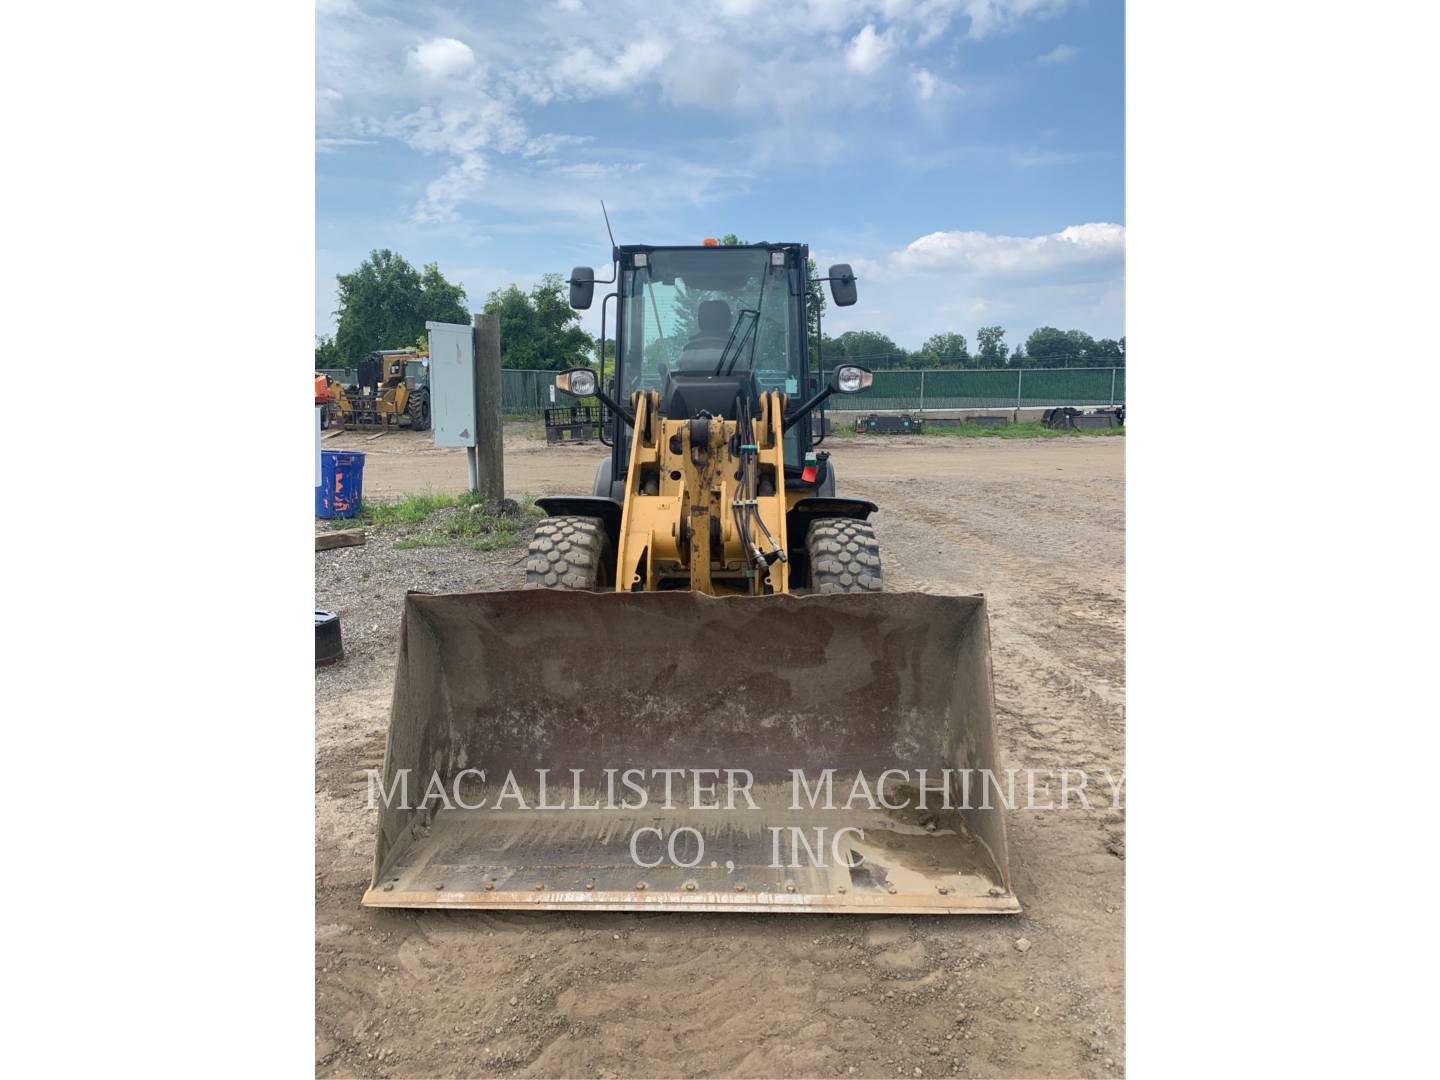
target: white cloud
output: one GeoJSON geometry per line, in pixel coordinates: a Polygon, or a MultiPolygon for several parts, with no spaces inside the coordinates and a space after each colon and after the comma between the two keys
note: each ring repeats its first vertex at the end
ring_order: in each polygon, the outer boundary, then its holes
{"type": "Polygon", "coordinates": [[[556,174],[567,178],[589,181],[604,179],[617,179],[628,175],[632,175],[641,170],[642,166],[639,162],[575,162],[554,166],[552,171],[556,174]]]}
{"type": "Polygon", "coordinates": [[[317,88],[316,101],[317,122],[333,118],[338,115],[340,107],[344,99],[342,94],[338,91],[327,87],[317,88]]]}
{"type": "Polygon", "coordinates": [[[472,152],[464,155],[460,160],[427,186],[424,198],[414,211],[413,218],[419,224],[431,224],[450,220],[461,203],[475,196],[483,187],[488,171],[487,162],[481,154],[472,152]]]}
{"type": "Polygon", "coordinates": [[[747,62],[740,54],[724,46],[691,48],[660,72],[660,80],[666,99],[676,105],[690,105],[717,111],[728,111],[734,107],[741,89],[741,73],[747,69],[747,62]]]}
{"type": "Polygon", "coordinates": [[[1036,236],[1012,236],[973,231],[941,231],[922,236],[903,247],[871,257],[855,251],[815,251],[820,266],[836,261],[851,261],[859,280],[861,303],[854,308],[827,310],[826,332],[835,336],[849,329],[874,329],[886,333],[904,347],[917,348],[931,333],[957,330],[973,340],[975,328],[986,323],[1003,325],[1012,346],[1041,324],[1082,329],[1096,336],[1119,337],[1124,333],[1124,226],[1111,223],[1087,223],[1036,236]]]}
{"type": "Polygon", "coordinates": [[[969,37],[981,39],[991,35],[1012,32],[1026,19],[1044,19],[1060,14],[1068,5],[1068,0],[964,0],[963,9],[970,19],[969,37]]]}
{"type": "Polygon", "coordinates": [[[375,145],[378,140],[370,139],[327,137],[322,137],[315,140],[316,153],[321,154],[329,154],[336,153],[351,147],[365,145],[375,145]]]}
{"type": "Polygon", "coordinates": [[[412,148],[428,154],[446,153],[461,157],[481,149],[495,149],[506,153],[523,151],[531,142],[526,124],[508,103],[482,96],[474,99],[468,106],[439,106],[425,105],[404,116],[387,120],[378,125],[376,132],[400,139],[412,148]]]}
{"type": "Polygon", "coordinates": [[[934,97],[939,83],[939,79],[927,69],[922,68],[913,73],[916,95],[920,101],[929,101],[934,97]]]}
{"type": "Polygon", "coordinates": [[[1125,226],[1109,223],[1088,223],[1068,227],[1056,233],[1030,237],[997,235],[974,231],[941,231],[922,236],[893,256],[895,266],[915,271],[958,271],[1000,276],[1039,276],[1088,264],[1124,262],[1125,226]]]}
{"type": "Polygon", "coordinates": [[[664,60],[669,47],[657,38],[646,38],[628,45],[617,55],[605,60],[588,45],[578,46],[562,56],[552,69],[552,76],[557,84],[580,97],[635,90],[664,60]]]}
{"type": "Polygon", "coordinates": [[[927,68],[921,67],[911,73],[911,86],[918,102],[929,107],[932,112],[944,102],[964,95],[965,89],[937,75],[927,68]]]}
{"type": "Polygon", "coordinates": [[[1079,50],[1074,47],[1064,44],[1060,44],[1051,50],[1037,57],[1036,62],[1042,65],[1060,65],[1068,63],[1075,58],[1079,50]]]}
{"type": "Polygon", "coordinates": [[[430,77],[445,78],[464,73],[474,67],[476,62],[474,53],[468,45],[454,38],[444,37],[426,41],[410,52],[411,66],[430,77]]]}
{"type": "Polygon", "coordinates": [[[558,151],[567,147],[584,145],[595,141],[593,136],[586,136],[552,133],[547,133],[529,139],[520,155],[526,159],[551,160],[558,151]]]}
{"type": "Polygon", "coordinates": [[[846,65],[853,71],[863,74],[874,73],[896,49],[890,31],[877,33],[874,24],[867,24],[852,38],[846,50],[846,65]]]}

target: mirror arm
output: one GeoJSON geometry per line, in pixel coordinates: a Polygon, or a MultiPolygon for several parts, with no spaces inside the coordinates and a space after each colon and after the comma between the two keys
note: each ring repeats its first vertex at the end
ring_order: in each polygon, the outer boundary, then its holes
{"type": "MultiPolygon", "coordinates": [[[[596,284],[614,284],[618,279],[618,262],[614,253],[612,253],[612,275],[610,279],[601,279],[597,277],[590,279],[596,284]]],[[[574,283],[573,279],[566,279],[566,285],[574,283]]]]}
{"type": "Polygon", "coordinates": [[[835,390],[834,385],[827,385],[798,409],[795,413],[785,419],[782,426],[782,434],[789,431],[798,421],[802,419],[828,398],[835,390]]]}
{"type": "MultiPolygon", "coordinates": [[[[591,282],[595,284],[614,284],[618,277],[618,265],[612,262],[612,277],[609,279],[591,278],[591,282]]],[[[575,279],[566,278],[565,284],[570,285],[575,283],[575,279]]]]}
{"type": "Polygon", "coordinates": [[[596,397],[614,413],[624,418],[629,425],[633,427],[635,422],[634,414],[628,409],[621,405],[605,392],[598,384],[592,396],[596,397]]]}

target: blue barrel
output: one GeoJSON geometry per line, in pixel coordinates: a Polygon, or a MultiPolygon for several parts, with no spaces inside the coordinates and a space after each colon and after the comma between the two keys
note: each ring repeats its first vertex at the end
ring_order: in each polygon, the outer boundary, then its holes
{"type": "Polygon", "coordinates": [[[316,518],[353,518],[360,510],[363,487],[364,452],[352,451],[321,451],[321,483],[316,489],[316,518]]]}

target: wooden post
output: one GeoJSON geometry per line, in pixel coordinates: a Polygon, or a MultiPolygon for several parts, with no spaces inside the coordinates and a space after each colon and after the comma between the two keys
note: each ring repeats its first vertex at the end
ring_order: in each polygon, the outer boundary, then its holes
{"type": "Polygon", "coordinates": [[[477,437],[475,475],[472,479],[474,489],[489,501],[504,498],[503,437],[500,361],[500,338],[498,316],[477,313],[474,317],[474,348],[477,402],[476,411],[477,437]]]}

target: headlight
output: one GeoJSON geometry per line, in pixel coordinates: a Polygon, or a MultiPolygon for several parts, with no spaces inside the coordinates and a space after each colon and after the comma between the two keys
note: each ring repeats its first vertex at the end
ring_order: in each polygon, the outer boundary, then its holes
{"type": "Polygon", "coordinates": [[[561,373],[555,377],[555,386],[560,390],[578,397],[587,397],[593,395],[597,388],[597,376],[593,370],[586,368],[577,368],[561,373]]]}
{"type": "Polygon", "coordinates": [[[835,385],[837,390],[842,393],[856,393],[871,386],[873,379],[872,373],[865,368],[853,365],[845,365],[836,369],[835,376],[835,385]]]}

